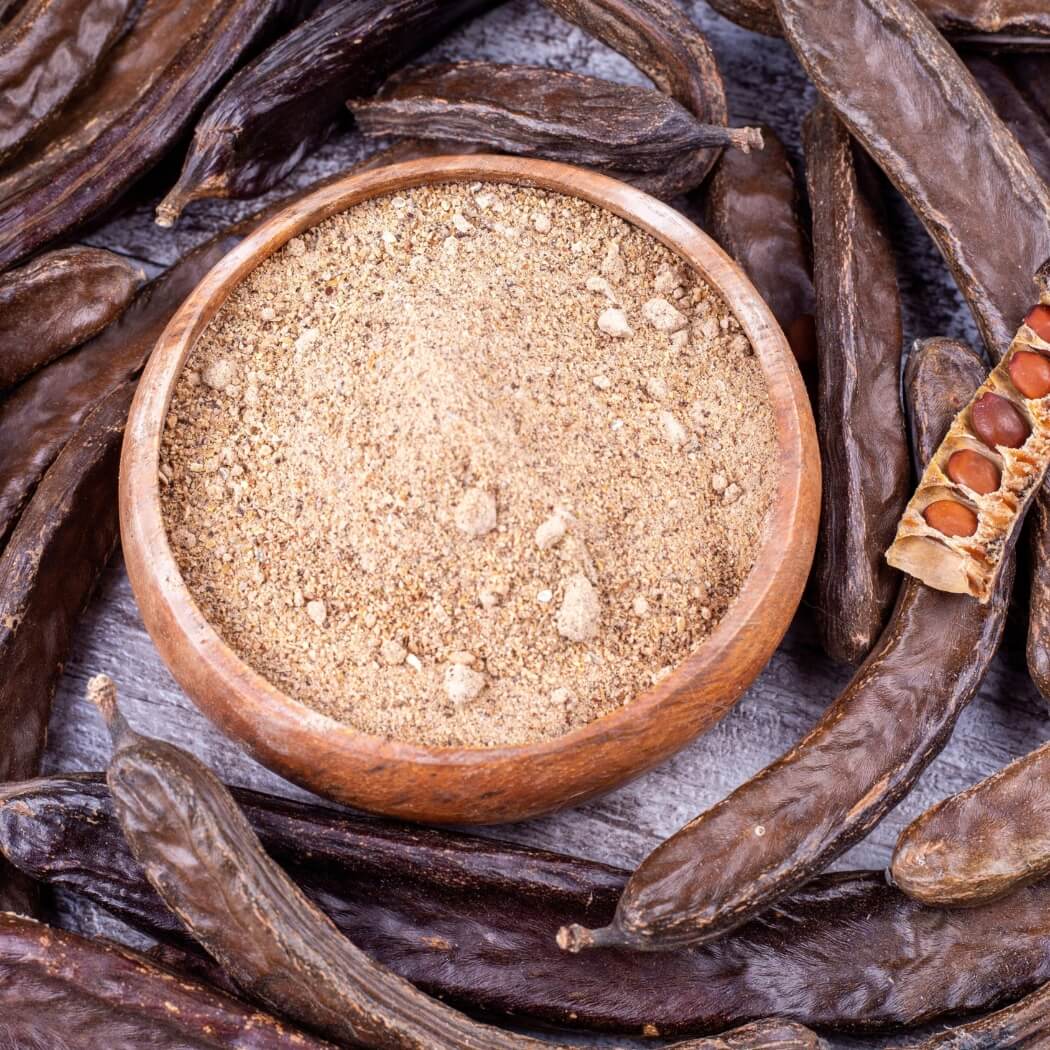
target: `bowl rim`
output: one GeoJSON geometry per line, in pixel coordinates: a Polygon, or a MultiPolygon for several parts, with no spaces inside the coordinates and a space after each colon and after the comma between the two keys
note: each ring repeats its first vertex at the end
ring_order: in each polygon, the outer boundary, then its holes
{"type": "Polygon", "coordinates": [[[494,822],[535,815],[612,789],[661,762],[723,716],[760,672],[780,642],[799,603],[812,560],[820,507],[820,470],[813,416],[805,389],[782,330],[739,266],[711,239],[677,210],[616,179],[565,164],[511,156],[475,154],[428,157],[346,175],[298,198],[246,236],[209,271],[175,313],[157,343],[137,389],[125,433],[120,470],[121,533],[129,579],[148,631],[174,677],[211,720],[245,744],[264,765],[315,792],[365,809],[438,822],[494,822]],[[182,579],[163,525],[158,468],[166,415],[177,378],[194,344],[237,283],[291,237],[367,199],[426,184],[479,181],[527,185],[574,196],[617,214],[670,248],[717,290],[746,333],[764,373],[773,410],[779,461],[776,489],[751,570],[720,623],[667,677],[612,712],[551,740],[484,748],[426,746],[367,734],[326,716],[285,694],[242,660],[207,621],[182,579]],[[498,789],[508,776],[520,776],[515,802],[498,789]],[[423,799],[395,783],[399,775],[411,780],[413,771],[423,799]],[[624,750],[640,748],[635,761],[625,761],[624,750]],[[549,775],[561,765],[560,787],[549,775]]]}

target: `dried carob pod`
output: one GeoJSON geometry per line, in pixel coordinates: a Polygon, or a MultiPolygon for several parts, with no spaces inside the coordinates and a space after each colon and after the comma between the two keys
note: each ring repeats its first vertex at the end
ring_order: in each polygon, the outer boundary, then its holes
{"type": "MultiPolygon", "coordinates": [[[[623,55],[645,74],[660,90],[686,107],[703,125],[726,125],[728,117],[724,86],[714,55],[702,33],[673,0],[542,0],[544,5],[623,55]]],[[[700,184],[718,159],[719,151],[707,149],[684,155],[670,167],[662,183],[651,178],[647,184],[649,191],[660,196],[671,196],[675,186],[700,184]]]]}
{"type": "MultiPolygon", "coordinates": [[[[371,137],[408,136],[469,141],[506,153],[521,154],[606,169],[621,169],[631,181],[644,183],[634,173],[664,171],[679,158],[703,148],[730,146],[746,152],[762,146],[762,135],[754,128],[729,129],[723,125],[703,125],[679,102],[653,89],[622,85],[597,78],[538,67],[472,62],[459,62],[413,68],[389,80],[374,98],[348,102],[360,130],[371,137]]],[[[696,188],[688,182],[668,188],[676,194],[696,188]]]]}
{"type": "MultiPolygon", "coordinates": [[[[599,925],[610,921],[629,873],[597,863],[488,839],[400,824],[238,789],[230,789],[267,851],[322,910],[366,953],[431,995],[487,1015],[590,1030],[671,1036],[716,1031],[775,1014],[815,1027],[844,1030],[899,1028],[1015,998],[1050,978],[1050,882],[1041,882],[987,905],[949,912],[924,907],[888,885],[880,872],[848,872],[819,876],[724,939],[673,954],[603,949],[575,956],[559,951],[553,938],[559,926],[577,917],[599,925]]],[[[216,983],[216,972],[149,884],[123,838],[107,788],[94,774],[43,778],[0,789],[0,852],[32,878],[93,901],[133,927],[173,945],[179,966],[216,983]]],[[[953,375],[958,358],[922,350],[923,370],[953,375]]]]}
{"type": "Polygon", "coordinates": [[[1050,782],[1050,745],[1044,745],[962,792],[939,802],[909,825],[899,836],[889,871],[895,884],[915,899],[932,905],[967,906],[995,899],[1050,872],[1050,823],[1047,819],[1047,786],[1050,782]]]}
{"type": "MultiPolygon", "coordinates": [[[[594,931],[574,925],[559,932],[561,946],[573,951],[594,946],[623,945],[648,950],[665,950],[700,943],[736,928],[809,879],[875,826],[900,800],[947,741],[958,716],[975,694],[1001,639],[1012,581],[1012,560],[1008,558],[991,601],[984,606],[969,596],[949,595],[906,577],[892,616],[875,649],[812,731],[795,747],[658,847],[631,877],[611,925],[594,931]]],[[[925,438],[940,438],[950,421],[945,390],[910,387],[911,402],[925,405],[917,414],[927,416],[940,411],[939,427],[927,427],[925,438]]],[[[985,375],[979,359],[971,355],[968,396],[985,375]]],[[[910,369],[911,380],[951,373],[910,369]]],[[[936,450],[932,442],[917,449],[925,462],[936,450]]]]}
{"type": "Polygon", "coordinates": [[[338,124],[346,98],[373,92],[391,72],[420,54],[466,18],[492,7],[496,0],[366,0],[362,2],[329,4],[279,40],[234,77],[200,118],[178,183],[157,207],[157,223],[172,226],[189,201],[214,197],[253,197],[266,191],[293,169],[305,155],[322,143],[338,124]]]}
{"type": "Polygon", "coordinates": [[[775,0],[788,39],[813,82],[856,137],[908,200],[938,245],[969,304],[990,352],[997,358],[1005,352],[1031,301],[1029,278],[1050,254],[1050,191],[952,48],[910,0],[832,0],[818,5],[805,0],[775,0]],[[886,69],[892,69],[899,90],[886,91],[886,69]],[[984,216],[994,215],[995,221],[975,221],[975,200],[984,216]]]}
{"type": "Polygon", "coordinates": [[[216,990],[160,967],[139,953],[107,941],[94,940],[13,915],[0,913],[0,1044],[6,1050],[230,1050],[336,1050],[331,1044],[317,1039],[216,990]]]}
{"type": "Polygon", "coordinates": [[[826,652],[838,662],[855,663],[864,658],[878,639],[899,590],[899,576],[887,566],[882,554],[892,540],[910,490],[911,470],[899,388],[903,333],[895,261],[883,223],[877,183],[867,158],[855,152],[850,136],[830,107],[820,102],[806,120],[803,134],[809,195],[813,216],[813,244],[819,374],[817,413],[824,480],[820,533],[811,588],[819,636],[826,652]]]}
{"type": "Polygon", "coordinates": [[[716,240],[742,267],[779,322],[804,375],[810,379],[816,356],[815,297],[806,236],[799,221],[794,173],[782,143],[769,128],[762,127],[763,149],[751,152],[725,150],[704,193],[706,225],[716,240]]]}
{"type": "Polygon", "coordinates": [[[1006,354],[953,422],[950,430],[928,464],[898,526],[896,537],[885,557],[890,564],[934,587],[949,592],[972,595],[985,603],[991,596],[1005,556],[1011,551],[1028,505],[1037,494],[1050,459],[1050,260],[1038,276],[1041,302],[1031,309],[1006,354]]]}
{"type": "Polygon", "coordinates": [[[171,148],[224,75],[277,27],[286,24],[306,0],[197,0],[188,6],[180,0],[147,0],[135,24],[114,51],[93,91],[65,113],[58,132],[34,150],[27,150],[16,168],[0,180],[0,268],[11,264],[50,241],[70,232],[106,208],[171,148]]]}
{"type": "MultiPolygon", "coordinates": [[[[0,750],[0,782],[21,779],[36,774],[43,753],[52,698],[68,654],[74,627],[118,539],[116,498],[119,451],[133,389],[119,388],[88,416],[43,479],[0,559],[0,733],[5,745],[0,750]]],[[[0,864],[0,910],[32,911],[34,897],[8,866],[0,864]]]]}
{"type": "Polygon", "coordinates": [[[44,125],[54,118],[94,75],[102,59],[124,30],[135,0],[31,0],[0,34],[0,163],[8,161],[44,125]]]}
{"type": "Polygon", "coordinates": [[[145,279],[144,271],[111,252],[87,247],[73,247],[40,256],[28,265],[0,276],[0,392],[4,391],[59,356],[97,334],[123,312],[145,279]]]}

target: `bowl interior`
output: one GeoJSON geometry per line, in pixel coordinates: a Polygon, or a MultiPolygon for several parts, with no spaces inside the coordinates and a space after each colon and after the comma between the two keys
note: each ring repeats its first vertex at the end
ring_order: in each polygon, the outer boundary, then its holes
{"type": "Polygon", "coordinates": [[[199,707],[224,730],[244,742],[259,760],[283,776],[338,801],[387,814],[435,822],[491,822],[520,819],[604,792],[658,763],[722,717],[767,662],[797,607],[812,559],[820,504],[819,458],[809,400],[782,332],[741,270],[718,246],[674,209],[618,181],[565,165],[512,157],[475,155],[422,159],[349,176],[301,198],[254,231],[215,266],[178,311],[161,338],[139,386],[126,433],[121,469],[121,528],[129,574],[146,626],[172,673],[199,707]],[[619,215],[670,248],[720,293],[750,339],[770,390],[779,460],[777,486],[753,568],[719,626],[670,675],[625,706],[551,741],[481,749],[425,747],[366,735],[307,708],[275,688],[226,645],[203,616],[180,576],[163,527],[157,472],[165,417],[178,375],[195,342],[237,283],[288,239],[367,198],[429,183],[487,181],[529,185],[579,197],[619,215]]]}

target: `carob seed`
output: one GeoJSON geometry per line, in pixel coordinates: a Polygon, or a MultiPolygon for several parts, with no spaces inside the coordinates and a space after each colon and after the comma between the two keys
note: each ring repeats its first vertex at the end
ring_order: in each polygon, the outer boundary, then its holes
{"type": "Polygon", "coordinates": [[[988,392],[972,404],[970,415],[971,425],[978,438],[990,447],[1020,448],[1025,442],[1031,431],[1029,424],[1014,405],[1004,397],[988,392]]]}
{"type": "Polygon", "coordinates": [[[950,479],[978,494],[989,494],[998,490],[1001,483],[1001,473],[996,464],[986,457],[969,449],[963,449],[953,454],[948,461],[946,472],[950,479]]]}
{"type": "Polygon", "coordinates": [[[1025,318],[1025,322],[1039,338],[1050,344],[1050,305],[1039,304],[1031,309],[1025,318]]]}
{"type": "Polygon", "coordinates": [[[1010,377],[1014,385],[1023,396],[1030,399],[1039,399],[1050,393],[1050,359],[1036,351],[1018,351],[1011,357],[1008,367],[1010,377]]]}
{"type": "Polygon", "coordinates": [[[978,517],[972,510],[953,500],[938,500],[928,505],[923,512],[923,516],[930,526],[948,536],[971,536],[978,530],[978,517]]]}

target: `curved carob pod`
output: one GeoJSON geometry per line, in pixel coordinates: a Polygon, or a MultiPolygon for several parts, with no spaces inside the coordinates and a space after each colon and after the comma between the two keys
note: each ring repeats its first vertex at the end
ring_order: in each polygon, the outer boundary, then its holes
{"type": "Polygon", "coordinates": [[[910,0],[833,0],[817,5],[804,0],[775,0],[789,40],[809,76],[854,135],[904,195],[938,245],[972,311],[990,352],[996,359],[1005,352],[1030,303],[1030,277],[1050,255],[1050,190],[974,81],[960,58],[910,0]],[[975,221],[974,201],[979,201],[981,215],[995,215],[995,222],[975,221]],[[887,70],[900,90],[887,90],[887,70]],[[947,154],[957,159],[946,166],[947,154]]]}
{"type": "Polygon", "coordinates": [[[819,375],[817,414],[824,482],[820,531],[811,589],[818,632],[824,650],[837,662],[858,663],[877,641],[899,590],[900,578],[886,563],[882,554],[891,543],[911,487],[910,460],[899,391],[903,331],[895,262],[883,222],[877,184],[868,158],[856,153],[848,132],[828,105],[819,102],[805,121],[803,135],[808,189],[813,218],[813,247],[819,375]]]}
{"type": "MultiPolygon", "coordinates": [[[[117,471],[123,431],[133,391],[130,385],[116,390],[84,422],[43,479],[0,559],[0,728],[0,782],[23,779],[36,773],[43,753],[52,698],[69,652],[74,627],[118,540],[117,471]]],[[[32,911],[33,895],[12,869],[0,863],[0,910],[32,911]]]]}
{"type": "MultiPolygon", "coordinates": [[[[574,925],[559,932],[559,942],[569,950],[614,944],[659,951],[701,943],[735,928],[820,871],[879,822],[907,792],[949,738],[956,719],[974,695],[1001,639],[1012,581],[1012,557],[990,602],[984,606],[969,596],[950,595],[927,587],[910,577],[904,580],[895,610],[875,649],[818,723],[799,744],[658,847],[631,877],[611,925],[594,931],[574,925]]],[[[950,421],[945,390],[908,389],[909,397],[939,409],[938,441],[950,421]]],[[[978,386],[986,371],[973,354],[967,396],[978,386]]],[[[933,444],[917,449],[924,462],[935,452],[933,444]]]]}
{"type": "Polygon", "coordinates": [[[276,42],[232,79],[199,120],[178,182],[157,208],[157,223],[170,227],[190,201],[214,197],[252,197],[265,192],[291,171],[305,155],[325,141],[338,124],[347,97],[371,93],[398,67],[415,58],[466,18],[493,7],[495,0],[366,0],[362,2],[330,4],[276,42]]]}
{"type": "Polygon", "coordinates": [[[995,899],[1050,872],[1050,815],[1048,811],[1047,786],[1050,782],[1050,745],[1044,745],[962,792],[941,801],[920,816],[900,834],[889,870],[894,883],[910,896],[925,903],[944,906],[968,906],[995,899]]]}
{"type": "MultiPolygon", "coordinates": [[[[659,91],[619,84],[597,78],[539,67],[472,62],[456,62],[410,69],[387,82],[373,99],[352,100],[348,104],[362,133],[373,137],[408,136],[468,141],[495,150],[604,169],[643,188],[669,197],[697,188],[693,181],[670,185],[666,173],[678,158],[704,148],[762,149],[762,136],[757,129],[700,124],[680,103],[659,91]]],[[[682,172],[691,180],[697,173],[682,172]]]]}
{"type": "MultiPolygon", "coordinates": [[[[542,0],[544,5],[568,21],[577,25],[628,59],[652,81],[658,89],[680,103],[704,125],[726,125],[729,119],[723,81],[714,55],[702,33],[673,0],[542,0]]],[[[667,173],[663,186],[650,183],[649,191],[660,196],[671,196],[673,186],[700,184],[718,159],[719,150],[704,149],[681,157],[667,173]]]]}
{"type": "Polygon", "coordinates": [[[107,941],[94,940],[13,915],[0,914],[0,1046],[20,1050],[48,1050],[82,1048],[105,1050],[336,1050],[332,1044],[315,1039],[216,990],[158,966],[139,953],[107,941]]]}
{"type": "Polygon", "coordinates": [[[129,14],[137,0],[31,0],[0,34],[0,163],[8,161],[89,82],[105,55],[126,28],[129,14]]]}
{"type": "MultiPolygon", "coordinates": [[[[577,917],[599,925],[610,921],[629,873],[600,864],[507,843],[385,821],[239,789],[230,789],[267,851],[322,910],[370,956],[433,996],[485,1015],[588,1030],[670,1036],[716,1031],[770,1015],[835,1030],[880,1030],[996,1006],[1050,979],[1050,882],[1044,881],[988,905],[947,912],[922,906],[887,884],[879,871],[821,875],[731,934],[696,949],[657,954],[603,948],[575,956],[559,951],[553,938],[559,926],[577,917]]],[[[162,957],[216,984],[215,970],[151,887],[123,838],[108,790],[96,775],[49,777],[0,789],[0,852],[32,878],[93,901],[133,927],[174,947],[162,957]]],[[[922,352],[923,369],[953,375],[952,357],[922,352]]]]}
{"type": "Polygon", "coordinates": [[[97,334],[124,311],[145,279],[144,271],[111,252],[89,247],[74,247],[41,255],[28,265],[0,276],[0,393],[16,384],[57,357],[97,334]]]}
{"type": "Polygon", "coordinates": [[[782,143],[771,129],[762,126],[763,149],[751,152],[724,150],[704,194],[705,222],[714,239],[740,264],[777,319],[807,380],[811,379],[816,356],[815,297],[806,235],[799,221],[794,172],[782,143]]]}
{"type": "Polygon", "coordinates": [[[8,178],[0,178],[0,268],[17,261],[53,239],[71,232],[107,207],[172,147],[214,88],[240,59],[303,6],[304,0],[197,0],[189,5],[172,0],[148,0],[134,27],[116,49],[99,84],[79,105],[66,112],[61,126],[71,128],[69,135],[58,135],[27,156],[8,178]]]}

